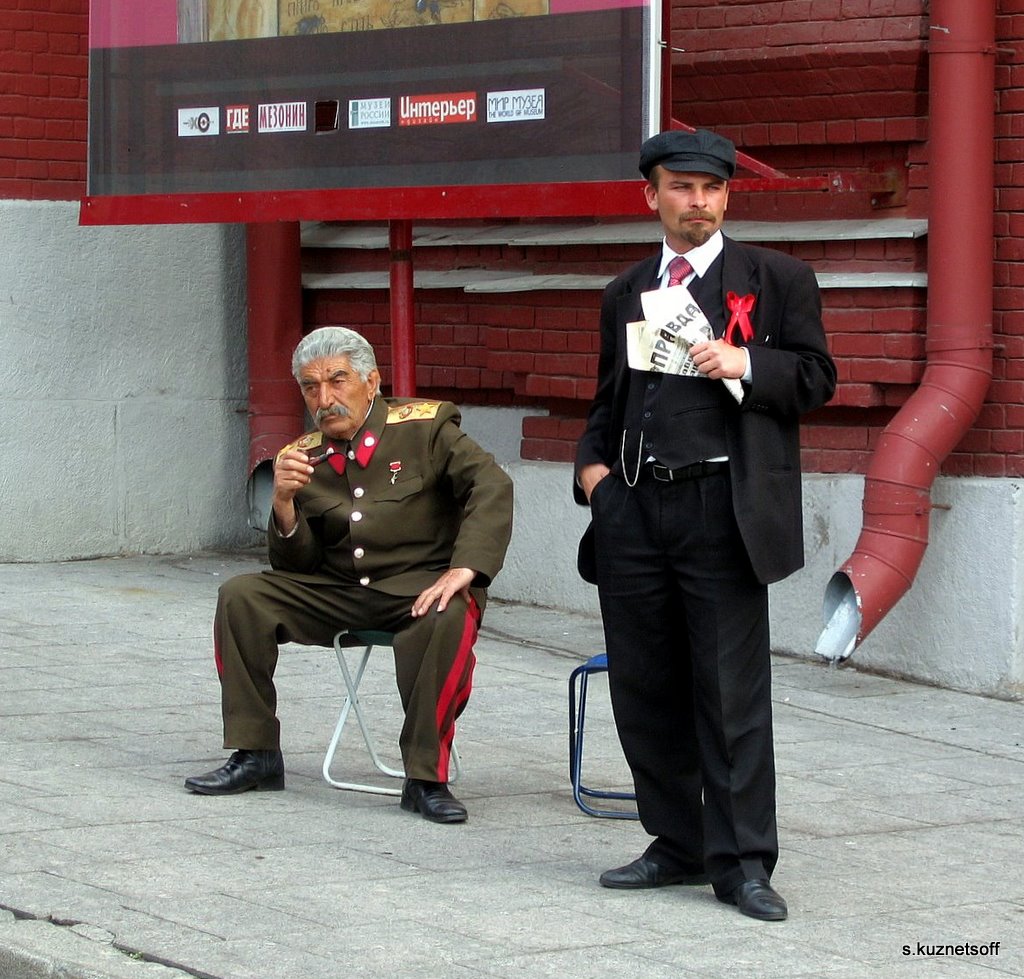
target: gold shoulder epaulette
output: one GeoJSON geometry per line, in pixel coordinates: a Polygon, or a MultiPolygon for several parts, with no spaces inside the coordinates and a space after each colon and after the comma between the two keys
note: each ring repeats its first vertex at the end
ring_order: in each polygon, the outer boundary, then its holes
{"type": "Polygon", "coordinates": [[[437,401],[417,401],[405,404],[390,406],[386,422],[388,425],[420,420],[431,420],[435,418],[443,402],[437,401]]]}
{"type": "Polygon", "coordinates": [[[284,453],[293,449],[298,449],[304,451],[320,446],[324,438],[323,433],[319,431],[314,431],[307,434],[283,447],[277,454],[275,458],[275,463],[284,453]]]}

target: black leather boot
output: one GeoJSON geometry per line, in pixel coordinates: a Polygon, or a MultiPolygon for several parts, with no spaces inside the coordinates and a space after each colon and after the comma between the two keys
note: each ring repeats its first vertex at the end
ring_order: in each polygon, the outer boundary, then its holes
{"type": "Polygon", "coordinates": [[[278,791],[284,789],[284,772],[283,757],[280,750],[255,750],[241,749],[234,752],[222,767],[203,775],[190,777],[185,780],[185,787],[193,792],[209,795],[235,794],[253,789],[278,791]]]}
{"type": "Polygon", "coordinates": [[[407,779],[404,785],[400,803],[401,808],[406,811],[419,813],[426,819],[434,822],[445,823],[464,822],[467,818],[466,806],[452,795],[446,783],[434,782],[416,779],[407,779]]]}

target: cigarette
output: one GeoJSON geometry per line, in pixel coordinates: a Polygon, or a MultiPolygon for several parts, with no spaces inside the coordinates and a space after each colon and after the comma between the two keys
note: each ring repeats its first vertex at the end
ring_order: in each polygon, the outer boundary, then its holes
{"type": "Polygon", "coordinates": [[[308,464],[315,467],[326,460],[327,458],[335,453],[335,449],[333,447],[329,447],[324,453],[315,456],[309,457],[308,464]]]}

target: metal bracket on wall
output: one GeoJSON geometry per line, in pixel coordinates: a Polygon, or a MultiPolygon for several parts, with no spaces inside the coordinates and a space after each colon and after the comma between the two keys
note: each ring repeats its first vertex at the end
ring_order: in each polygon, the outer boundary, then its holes
{"type": "MultiPolygon", "coordinates": [[[[865,169],[842,171],[832,171],[822,174],[791,176],[744,152],[737,150],[737,165],[756,176],[735,178],[729,183],[735,190],[745,192],[793,192],[870,193],[872,208],[896,207],[905,205],[907,192],[906,168],[893,160],[871,164],[865,169]]],[[[695,127],[673,119],[672,128],[695,132],[695,127]]]]}

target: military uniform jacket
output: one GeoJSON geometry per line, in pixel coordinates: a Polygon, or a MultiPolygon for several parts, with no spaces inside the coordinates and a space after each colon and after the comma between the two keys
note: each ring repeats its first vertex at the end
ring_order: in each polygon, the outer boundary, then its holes
{"type": "Polygon", "coordinates": [[[295,496],[299,523],[290,537],[281,536],[271,515],[268,537],[270,563],[274,569],[398,595],[416,596],[451,567],[468,567],[477,572],[474,588],[486,588],[502,565],[511,534],[513,483],[490,455],[459,429],[460,415],[453,403],[378,397],[350,447],[330,440],[320,432],[310,433],[281,451],[298,447],[313,456],[334,448],[336,454],[315,468],[310,483],[295,496]]]}

